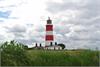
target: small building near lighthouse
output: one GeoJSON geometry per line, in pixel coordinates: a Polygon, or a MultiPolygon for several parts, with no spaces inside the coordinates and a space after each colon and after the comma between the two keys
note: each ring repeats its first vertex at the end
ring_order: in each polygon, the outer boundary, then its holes
{"type": "Polygon", "coordinates": [[[54,46],[46,46],[45,49],[50,50],[62,50],[62,47],[57,45],[52,45],[54,46]]]}

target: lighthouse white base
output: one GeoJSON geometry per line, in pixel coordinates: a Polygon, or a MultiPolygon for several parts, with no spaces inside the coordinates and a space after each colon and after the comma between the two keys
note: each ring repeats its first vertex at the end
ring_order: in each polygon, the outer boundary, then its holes
{"type": "Polygon", "coordinates": [[[52,46],[53,45],[53,41],[48,41],[46,41],[45,44],[45,46],[50,46],[51,42],[52,42],[52,46]]]}

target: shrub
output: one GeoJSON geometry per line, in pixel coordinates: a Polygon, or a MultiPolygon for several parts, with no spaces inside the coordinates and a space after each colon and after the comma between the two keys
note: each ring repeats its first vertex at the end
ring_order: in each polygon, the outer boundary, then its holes
{"type": "Polygon", "coordinates": [[[19,43],[14,42],[16,41],[12,41],[10,42],[6,42],[3,44],[2,45],[0,48],[1,50],[1,65],[4,66],[16,66],[17,65],[18,66],[29,65],[29,63],[30,63],[28,58],[26,54],[26,52],[23,45],[19,43]]]}

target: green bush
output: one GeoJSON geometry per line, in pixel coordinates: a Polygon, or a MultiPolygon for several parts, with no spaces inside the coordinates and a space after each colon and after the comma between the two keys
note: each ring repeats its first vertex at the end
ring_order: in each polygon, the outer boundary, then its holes
{"type": "Polygon", "coordinates": [[[1,65],[4,66],[20,66],[29,65],[30,63],[30,62],[26,54],[26,50],[25,50],[23,45],[19,43],[14,42],[16,41],[12,41],[10,42],[6,42],[3,44],[2,45],[0,49],[1,49],[1,65]]]}

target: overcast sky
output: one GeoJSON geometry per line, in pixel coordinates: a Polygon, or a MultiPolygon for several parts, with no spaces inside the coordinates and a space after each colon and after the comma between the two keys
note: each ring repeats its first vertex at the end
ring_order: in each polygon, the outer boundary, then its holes
{"type": "Polygon", "coordinates": [[[62,43],[66,44],[66,48],[70,49],[73,48],[88,48],[95,49],[97,46],[100,50],[100,0],[0,0],[0,42],[8,41],[13,40],[15,40],[26,44],[30,46],[32,43],[36,43],[36,42],[40,43],[44,43],[45,39],[44,40],[45,34],[45,29],[46,21],[48,18],[48,16],[50,16],[53,22],[54,27],[54,31],[55,41],[59,43],[62,43]]]}

